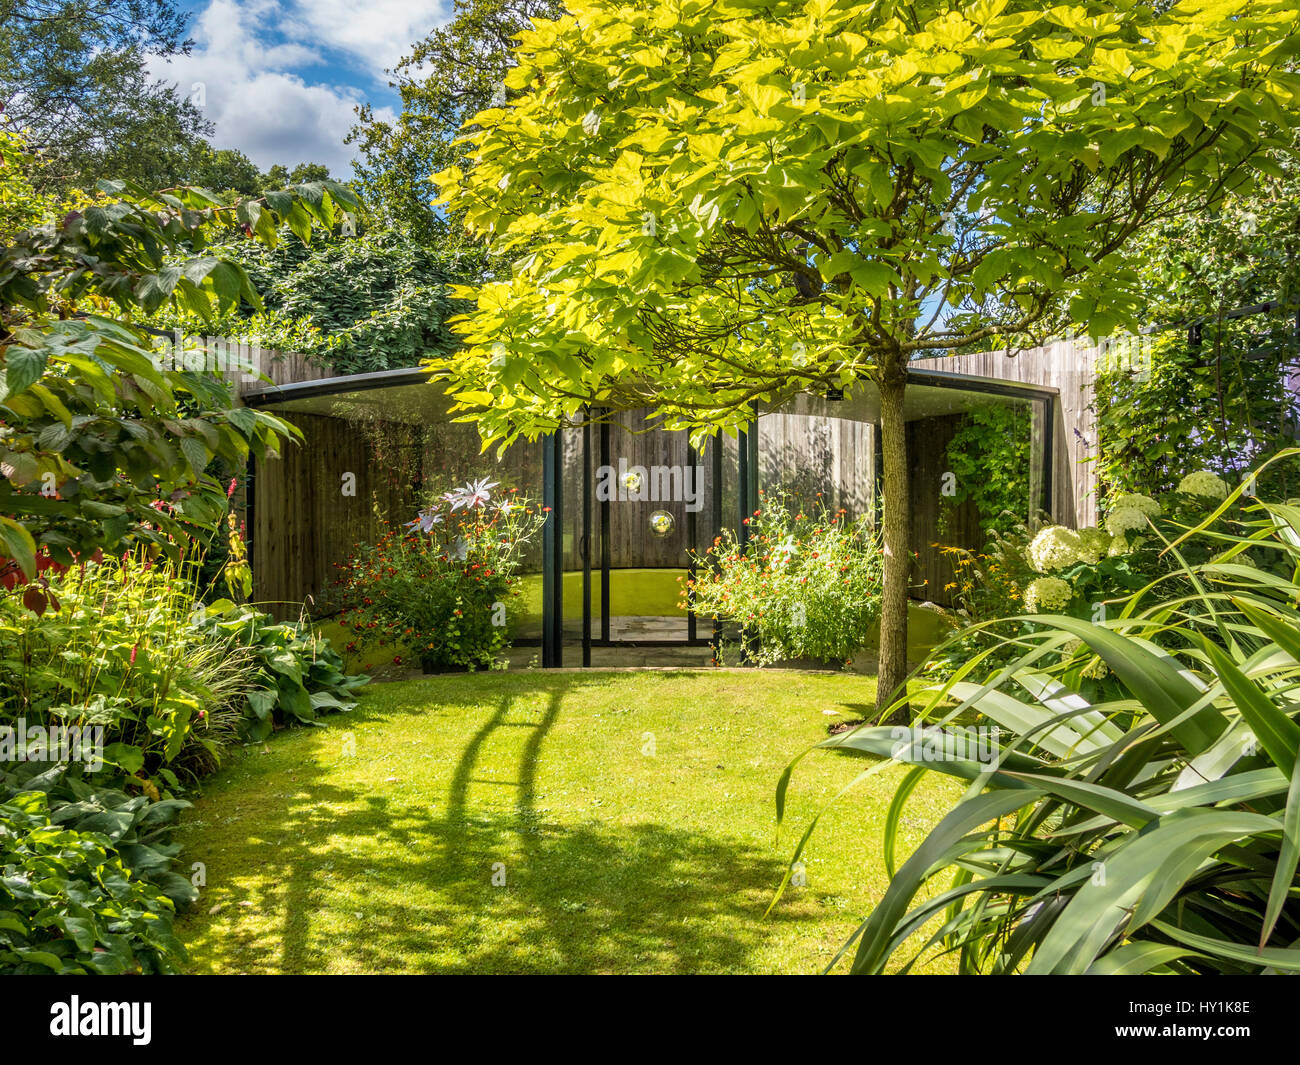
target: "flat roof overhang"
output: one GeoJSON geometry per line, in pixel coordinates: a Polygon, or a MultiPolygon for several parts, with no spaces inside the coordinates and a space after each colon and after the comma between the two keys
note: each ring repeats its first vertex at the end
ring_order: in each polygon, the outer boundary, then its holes
{"type": "MultiPolygon", "coordinates": [[[[442,388],[431,387],[428,372],[419,366],[254,388],[243,395],[246,405],[290,414],[295,413],[350,419],[380,418],[417,424],[450,417],[450,406],[442,388]]],[[[978,402],[1042,401],[1056,398],[1060,391],[1056,388],[932,370],[909,370],[904,417],[908,421],[963,412],[978,402]]],[[[806,393],[778,406],[759,410],[759,417],[775,413],[824,417],[878,423],[881,416],[876,386],[864,379],[861,386],[840,400],[806,393]]]]}

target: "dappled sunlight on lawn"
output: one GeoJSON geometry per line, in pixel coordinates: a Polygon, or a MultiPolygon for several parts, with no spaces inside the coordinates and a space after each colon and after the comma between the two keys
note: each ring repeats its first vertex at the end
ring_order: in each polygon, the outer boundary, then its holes
{"type": "MultiPolygon", "coordinates": [[[[878,829],[896,777],[876,778],[827,818],[807,859],[807,886],[793,889],[765,921],[763,916],[806,818],[865,763],[829,753],[813,756],[796,775],[791,828],[776,845],[773,790],[783,764],[825,734],[828,708],[849,719],[871,700],[870,678],[787,673],[551,675],[524,673],[435,678],[374,687],[356,713],[323,729],[280,734],[213,779],[183,835],[188,860],[205,862],[208,881],[202,900],[181,927],[197,972],[814,972],[823,967],[884,887],[878,829]]],[[[909,833],[941,817],[948,792],[921,790],[909,833]]]]}

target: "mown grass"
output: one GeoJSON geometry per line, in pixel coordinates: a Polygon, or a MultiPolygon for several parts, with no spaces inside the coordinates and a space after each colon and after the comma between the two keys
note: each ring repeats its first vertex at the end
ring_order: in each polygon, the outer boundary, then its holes
{"type": "MultiPolygon", "coordinates": [[[[546,674],[538,671],[434,677],[372,686],[352,714],[331,719],[328,728],[287,731],[250,750],[212,779],[181,831],[187,861],[204,863],[207,883],[199,904],[180,924],[196,972],[809,973],[821,970],[885,889],[880,833],[896,772],[878,774],[826,816],[806,857],[806,886],[791,888],[769,918],[763,916],[806,819],[865,764],[842,754],[816,752],[797,770],[787,831],[775,839],[774,787],[788,759],[825,736],[828,722],[858,717],[875,700],[870,677],[779,671],[715,671],[546,674]]],[[[958,790],[937,778],[924,782],[909,807],[900,848],[906,854],[951,805],[958,790]]]]}

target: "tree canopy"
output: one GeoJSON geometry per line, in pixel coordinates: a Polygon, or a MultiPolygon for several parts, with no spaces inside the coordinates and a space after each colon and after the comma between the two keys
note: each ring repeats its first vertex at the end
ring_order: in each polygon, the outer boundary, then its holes
{"type": "Polygon", "coordinates": [[[626,406],[653,403],[671,419],[741,421],[754,405],[809,387],[845,385],[917,350],[952,350],[993,336],[1010,345],[1039,338],[1071,317],[1099,336],[1136,323],[1140,278],[1120,254],[1129,238],[1152,220],[1186,214],[1251,181],[1251,165],[1272,169],[1259,147],[1288,125],[1297,79],[1283,67],[1296,48],[1296,15],[1285,2],[1177,4],[1162,14],[1140,3],[1059,5],[981,0],[958,12],[945,3],[685,2],[643,13],[603,0],[589,0],[523,34],[507,106],[481,111],[466,142],[473,164],[440,174],[447,206],[463,211],[470,228],[516,259],[511,278],[483,286],[464,329],[466,348],[446,364],[465,403],[478,407],[493,436],[551,427],[592,400],[626,406]]]}
{"type": "Polygon", "coordinates": [[[559,0],[455,0],[452,18],[416,44],[391,73],[402,100],[402,111],[394,122],[384,121],[369,104],[358,108],[359,122],[349,139],[358,145],[362,157],[356,169],[359,190],[373,207],[387,216],[385,221],[420,242],[456,243],[463,237],[459,230],[448,231],[430,203],[438,194],[431,175],[461,159],[461,148],[454,143],[463,123],[504,91],[504,79],[514,61],[512,49],[517,35],[530,27],[530,18],[556,18],[564,9],[559,0]]]}
{"type": "Polygon", "coordinates": [[[147,58],[187,53],[192,43],[184,36],[188,16],[169,0],[0,0],[0,102],[13,130],[22,132],[40,164],[34,176],[39,186],[59,191],[75,186],[91,187],[99,177],[115,176],[157,188],[178,182],[178,167],[212,129],[193,100],[148,75],[147,58]]]}
{"type": "Polygon", "coordinates": [[[438,174],[444,205],[513,264],[509,277],[463,293],[477,307],[460,325],[465,348],[433,363],[490,440],[547,432],[591,405],[615,409],[653,407],[669,427],[734,426],[797,392],[875,383],[881,398],[885,564],[880,686],[883,702],[903,677],[905,653],[908,472],[903,421],[906,366],[911,356],[996,342],[1011,348],[1040,340],[1074,320],[1097,336],[1138,325],[1142,280],[1125,255],[1134,237],[1156,221],[1203,210],[1276,167],[1266,149],[1287,142],[1300,83],[1292,69],[1300,17],[1286,0],[1200,0],[1157,6],[1133,0],[1043,6],[1028,0],[980,0],[957,8],[943,0],[682,0],[643,11],[609,0],[574,0],[568,14],[523,32],[502,100],[473,117],[463,145],[468,161],[438,174]]]}

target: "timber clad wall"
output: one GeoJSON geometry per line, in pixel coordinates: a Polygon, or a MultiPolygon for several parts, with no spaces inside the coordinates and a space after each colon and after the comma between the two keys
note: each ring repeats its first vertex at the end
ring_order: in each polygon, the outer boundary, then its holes
{"type": "MultiPolygon", "coordinates": [[[[254,346],[248,352],[255,371],[268,377],[272,383],[278,385],[327,379],[336,376],[332,370],[310,361],[300,354],[282,352],[254,346]]],[[[250,390],[266,387],[266,383],[251,375],[240,381],[238,390],[241,395],[250,390]]]]}
{"type": "Polygon", "coordinates": [[[870,513],[875,465],[871,425],[860,421],[777,412],[759,418],[759,485],[766,490],[783,489],[808,506],[820,492],[827,509],[835,511],[843,507],[851,520],[870,513]]]}
{"type": "MultiPolygon", "coordinates": [[[[335,563],[346,561],[358,543],[376,542],[385,522],[402,523],[413,519],[426,490],[441,491],[451,483],[485,476],[536,497],[540,492],[540,445],[523,442],[512,447],[502,461],[478,453],[477,432],[465,424],[428,426],[353,420],[294,412],[286,417],[304,433],[303,445],[285,444],[280,458],[258,463],[255,471],[252,546],[257,599],[273,603],[276,617],[296,617],[305,597],[309,608],[323,614],[331,612],[330,587],[337,574],[335,563]]],[[[530,569],[540,566],[540,536],[531,547],[530,569]]]]}
{"type": "MultiPolygon", "coordinates": [[[[257,599],[275,604],[278,617],[296,617],[305,597],[316,610],[328,607],[328,586],[355,545],[376,539],[382,516],[394,522],[411,520],[422,494],[483,476],[538,499],[541,493],[541,443],[517,442],[499,462],[492,451],[483,455],[473,425],[407,413],[404,420],[386,421],[375,412],[327,417],[328,403],[310,413],[286,413],[307,438],[302,446],[286,445],[282,458],[258,464],[254,484],[254,517],[250,531],[257,599]],[[355,495],[342,494],[343,474],[355,474],[355,495]]],[[[1068,525],[1096,525],[1095,433],[1090,405],[1095,349],[1062,343],[1008,357],[998,351],[916,361],[911,368],[1046,386],[1060,391],[1055,407],[1052,508],[1056,519],[1068,525]]],[[[782,412],[763,415],[758,421],[759,485],[765,489],[784,488],[801,501],[821,494],[829,510],[844,508],[852,518],[871,511],[875,466],[872,425],[835,414],[832,403],[825,415],[782,412]]],[[[983,546],[976,513],[969,502],[951,512],[940,535],[941,500],[935,488],[945,474],[946,450],[962,416],[943,413],[908,422],[912,546],[919,558],[913,574],[913,595],[951,605],[952,560],[933,547],[938,541],[970,548],[983,546]]],[[[610,564],[614,567],[686,567],[688,517],[684,499],[612,503],[610,564]],[[662,508],[677,522],[672,535],[661,539],[650,532],[649,514],[662,508]]],[[[610,431],[611,466],[687,467],[687,433],[645,432],[645,411],[619,415],[610,431]]],[[[565,569],[582,568],[582,430],[565,431],[561,534],[565,569]]],[[[737,527],[736,440],[723,438],[722,514],[714,516],[710,442],[695,459],[703,470],[702,509],[696,513],[696,548],[707,547],[716,526],[737,527]]],[[[259,369],[276,384],[327,379],[333,374],[296,356],[254,349],[259,369]]],[[[600,506],[592,501],[592,568],[600,570],[600,506]]],[[[600,428],[592,428],[591,481],[594,491],[600,459],[600,428]]],[[[540,568],[540,535],[528,553],[527,569],[540,568]]],[[[241,393],[266,385],[251,379],[240,384],[241,393]]],[[[1034,485],[1042,471],[1024,471],[1034,485]]]]}
{"type": "Polygon", "coordinates": [[[289,419],[302,430],[307,442],[301,446],[285,445],[280,459],[258,463],[254,481],[255,501],[252,532],[253,562],[257,585],[256,598],[276,604],[277,616],[296,616],[305,593],[314,597],[326,590],[335,573],[331,563],[345,559],[355,543],[374,530],[371,503],[372,495],[391,503],[393,494],[369,459],[367,442],[357,435],[349,423],[334,418],[295,414],[289,419]],[[356,473],[356,496],[342,494],[344,472],[356,473]]]}

